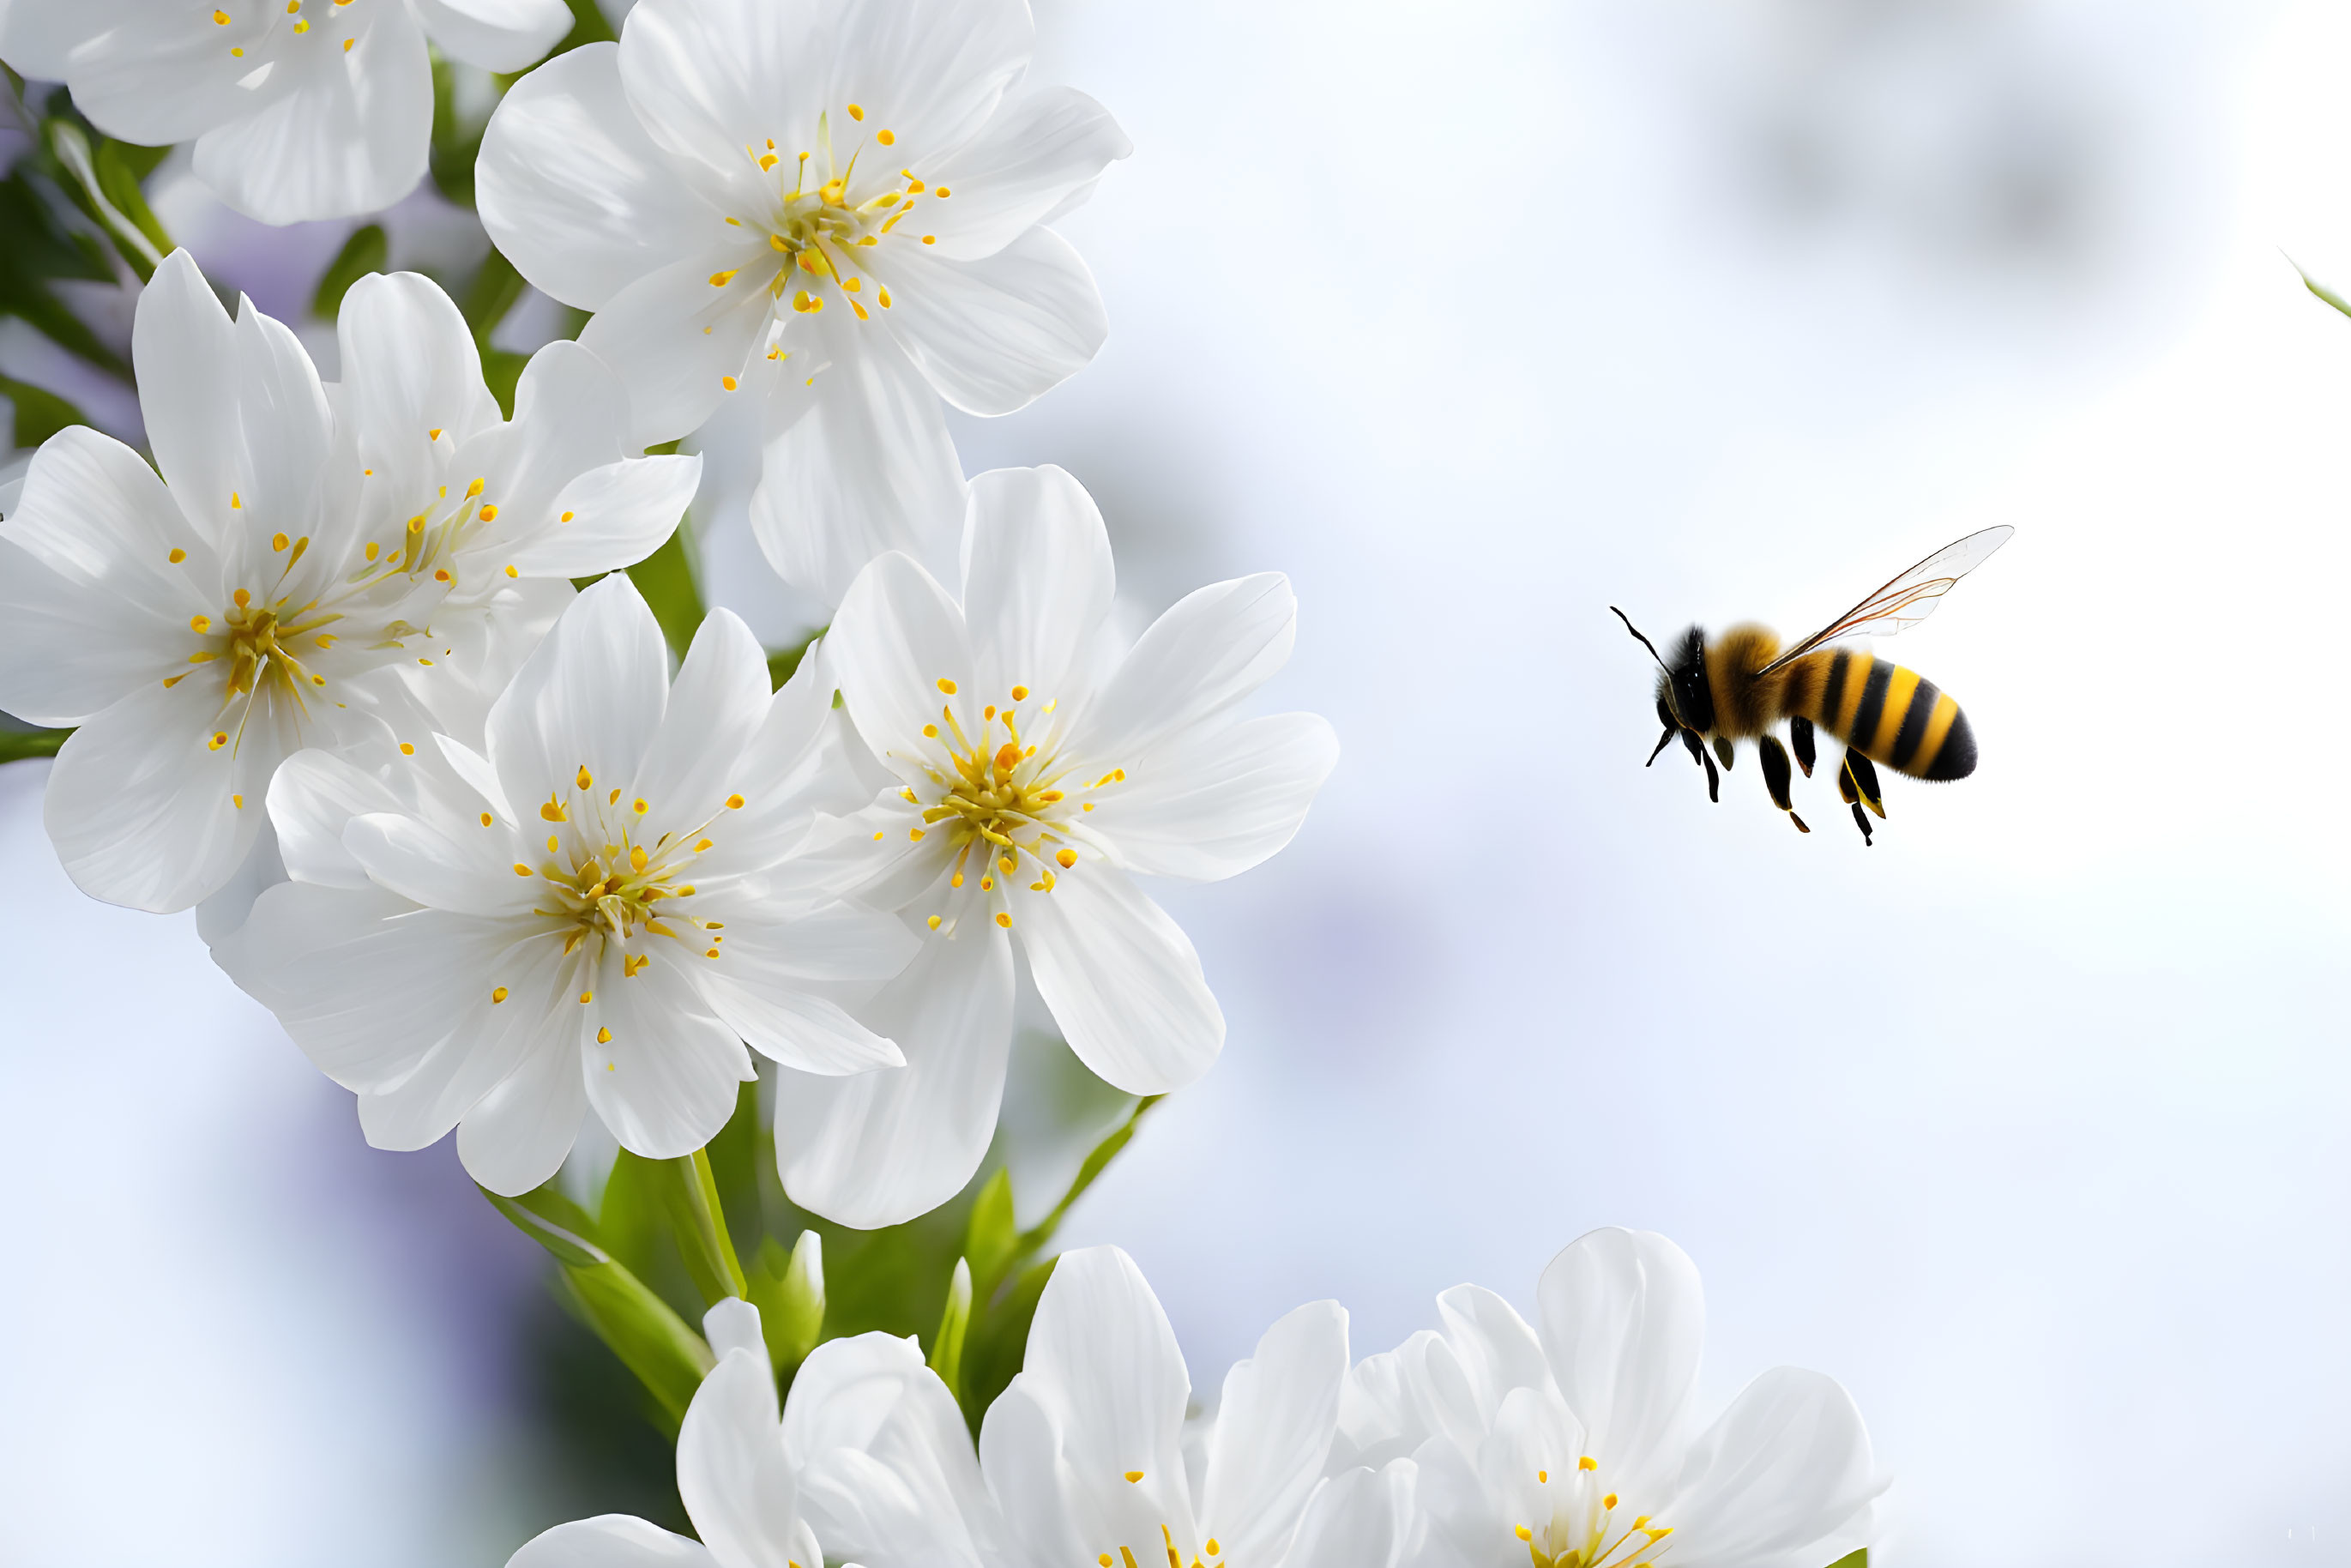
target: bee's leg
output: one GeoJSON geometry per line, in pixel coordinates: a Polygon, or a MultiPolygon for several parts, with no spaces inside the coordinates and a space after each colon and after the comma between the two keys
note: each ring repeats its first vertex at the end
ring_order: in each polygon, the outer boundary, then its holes
{"type": "Polygon", "coordinates": [[[1880,785],[1874,765],[1868,757],[1855,749],[1848,748],[1845,757],[1845,766],[1853,775],[1860,802],[1882,820],[1886,818],[1880,785]]]}
{"type": "Polygon", "coordinates": [[[1814,727],[1810,718],[1796,715],[1790,719],[1790,738],[1797,765],[1807,778],[1813,776],[1815,761],[1814,727]]]}
{"type": "Polygon", "coordinates": [[[1873,831],[1861,803],[1861,789],[1854,764],[1857,758],[1864,768],[1869,768],[1868,759],[1848,749],[1839,768],[1837,780],[1841,799],[1849,806],[1867,847],[1873,843],[1873,831]]]}
{"type": "Polygon", "coordinates": [[[1699,748],[1699,758],[1707,778],[1710,803],[1719,803],[1719,778],[1713,758],[1699,748]]]}
{"type": "Polygon", "coordinates": [[[1679,726],[1662,697],[1657,700],[1657,713],[1664,726],[1664,730],[1659,741],[1650,755],[1645,768],[1654,763],[1655,759],[1673,740],[1678,729],[1679,726]]]}
{"type": "Polygon", "coordinates": [[[1787,754],[1777,738],[1767,735],[1759,738],[1759,758],[1769,793],[1777,807],[1789,814],[1799,831],[1809,833],[1809,828],[1793,810],[1790,794],[1792,775],[1787,754]]]}
{"type": "Polygon", "coordinates": [[[1713,748],[1725,772],[1730,771],[1734,767],[1735,751],[1731,743],[1728,738],[1719,736],[1713,739],[1713,748]]]}

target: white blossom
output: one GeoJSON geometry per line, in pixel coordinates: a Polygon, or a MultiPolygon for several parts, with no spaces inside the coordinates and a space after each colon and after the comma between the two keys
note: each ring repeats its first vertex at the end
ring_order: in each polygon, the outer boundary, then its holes
{"type": "Polygon", "coordinates": [[[939,400],[980,415],[1013,412],[1088,363],[1106,335],[1105,313],[1092,277],[1071,246],[1041,224],[1081,202],[1129,142],[1100,104],[1067,88],[1012,93],[1034,45],[1026,0],[639,0],[618,43],[572,50],[517,83],[491,119],[478,164],[479,211],[496,243],[534,286],[594,315],[581,340],[625,371],[636,398],[637,436],[651,444],[693,432],[730,395],[760,401],[768,444],[752,519],[767,556],[784,578],[835,603],[867,559],[894,548],[942,565],[962,516],[961,476],[939,400]]]}
{"type": "Polygon", "coordinates": [[[1557,1255],[1540,1281],[1539,1327],[1530,1327],[1501,1297],[1470,1285],[1439,1296],[1444,1329],[1418,1333],[1395,1352],[1369,1358],[1350,1375],[1333,1464],[1344,1467],[1407,1459],[1417,1468],[1416,1505],[1426,1539],[1414,1560],[1431,1568],[1480,1568],[1528,1559],[1537,1568],[1817,1568],[1867,1542],[1870,1505],[1879,1490],[1862,1419],[1847,1392],[1824,1375],[1785,1366],[1761,1375],[1704,1431],[1692,1430],[1704,1307],[1696,1267],[1671,1241],[1652,1233],[1609,1228],[1591,1232],[1557,1255]]]}
{"type": "Polygon", "coordinates": [[[233,208],[271,225],[345,216],[388,207],[413,189],[426,172],[434,109],[430,48],[489,71],[517,72],[538,59],[574,26],[561,0],[18,0],[0,13],[0,57],[24,76],[67,82],[78,110],[106,134],[147,146],[193,141],[195,175],[233,208]]]}
{"type": "Polygon", "coordinates": [[[293,881],[267,891],[215,956],[240,986],[266,1004],[323,1071],[360,1093],[362,1125],[378,1147],[419,1148],[459,1126],[458,1151],[475,1180],[502,1194],[525,1192],[554,1174],[591,1107],[623,1146],[650,1158],[679,1157],[703,1146],[726,1121],[753,1067],[744,1043],[810,1076],[895,1066],[899,1051],[841,1009],[903,966],[914,944],[898,921],[832,900],[795,856],[815,816],[855,792],[820,656],[771,696],[763,653],[739,619],[722,610],[706,618],[672,685],[659,627],[628,578],[615,573],[580,594],[489,711],[486,756],[437,736],[445,784],[384,777],[318,752],[294,758],[270,792],[270,810],[293,881]]]}
{"type": "Polygon", "coordinates": [[[1161,1093],[1194,1081],[1220,1051],[1225,1024],[1188,937],[1134,882],[1135,873],[1209,882],[1254,867],[1290,841],[1338,754],[1331,727],[1311,714],[1239,719],[1233,710],[1289,658],[1297,608],[1285,578],[1268,573],[1204,588],[1175,605],[1123,657],[1103,636],[1115,584],[1106,530],[1085,490],[1060,468],[993,471],[974,480],[960,598],[903,553],[878,558],[852,588],[826,641],[847,711],[891,779],[828,850],[847,892],[904,914],[924,950],[863,1015],[906,1051],[906,1071],[880,1078],[807,1083],[779,1103],[777,1145],[784,1182],[794,1199],[848,1224],[883,1225],[925,1211],[956,1192],[976,1169],[997,1121],[1011,1032],[1015,941],[1069,1044],[1094,1072],[1130,1094],[1161,1093]]]}
{"type": "Polygon", "coordinates": [[[699,478],[696,458],[624,456],[625,394],[614,374],[575,343],[549,344],[525,370],[512,423],[499,415],[461,315],[434,283],[410,274],[367,277],[351,287],[338,327],[345,380],[327,388],[291,331],[244,302],[234,323],[184,252],[172,254],[139,300],[132,345],[147,431],[162,476],[123,444],[82,426],[61,431],[38,450],[0,533],[0,707],[36,723],[81,726],[58,756],[47,791],[46,823],[69,873],[92,896],[154,911],[183,909],[220,889],[256,844],[271,774],[297,749],[355,744],[386,729],[411,747],[427,739],[434,706],[477,709],[517,636],[535,634],[572,595],[568,579],[637,560],[671,531],[699,478]]]}

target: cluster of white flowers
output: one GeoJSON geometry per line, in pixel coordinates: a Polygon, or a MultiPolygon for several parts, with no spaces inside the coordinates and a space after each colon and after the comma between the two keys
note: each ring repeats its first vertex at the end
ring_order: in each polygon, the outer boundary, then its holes
{"type": "MultiPolygon", "coordinates": [[[[943,413],[1009,413],[1086,365],[1108,329],[1092,275],[1050,228],[1130,148],[1107,110],[1071,89],[1021,90],[1033,30],[1024,0],[638,0],[618,40],[571,47],[519,78],[486,126],[476,172],[481,222],[523,278],[591,318],[531,359],[503,418],[466,319],[434,282],[405,272],[360,279],[340,307],[338,382],[324,382],[295,333],[243,300],[232,318],[185,251],[164,256],[137,305],[133,356],[152,458],[83,427],[45,443],[0,522],[0,709],[74,730],[49,777],[46,822],[68,873],[92,896],[153,912],[195,909],[216,960],[356,1102],[370,1143],[411,1150],[449,1134],[476,1181],[511,1197],[550,1181],[592,1112],[624,1149],[673,1161],[705,1148],[769,1058],[778,1176],[793,1202],[844,1225],[876,1228],[928,1213],[970,1183],[994,1135],[1021,983],[1096,1075],[1136,1097],[1192,1083],[1220,1053],[1226,1026],[1191,943],[1135,880],[1229,878],[1286,846],[1338,758],[1330,726],[1311,715],[1243,716],[1293,647],[1297,605],[1277,573],[1199,589],[1128,644],[1114,636],[1109,535],[1079,482],[1054,466],[964,476],[943,413]],[[758,400],[764,452],[752,525],[775,571],[836,611],[780,690],[750,629],[715,611],[678,663],[626,569],[664,544],[697,492],[700,458],[645,452],[695,433],[731,397],[758,400]]],[[[1703,1433],[1688,1430],[1700,1321],[1695,1272],[1662,1238],[1608,1230],[1578,1241],[1543,1276],[1539,1327],[1471,1287],[1440,1299],[1445,1327],[1350,1368],[1344,1312],[1320,1302],[1276,1323],[1201,1420],[1167,1321],[1132,1261],[1109,1248],[1063,1257],[1037,1306],[1026,1362],[970,1443],[956,1397],[913,1343],[873,1333],[818,1347],[780,1409],[755,1308],[726,1299],[705,1323],[716,1361],[683,1421],[677,1473],[700,1545],[626,1518],[565,1525],[523,1548],[517,1564],[1045,1564],[1483,1568],[1527,1552],[1537,1568],[1817,1568],[1862,1531],[1876,1486],[1858,1415],[1825,1377],[1771,1373],[1703,1433]]],[[[230,204],[271,223],[380,209],[423,177],[433,116],[432,50],[491,71],[524,70],[572,30],[572,7],[549,0],[0,0],[0,59],[55,81],[101,132],[150,143],[194,140],[193,172],[230,204]]]]}
{"type": "Polygon", "coordinates": [[[1562,1250],[1541,1278],[1537,1326],[1492,1292],[1462,1285],[1438,1298],[1443,1327],[1350,1367],[1347,1315],[1335,1301],[1308,1304],[1280,1319],[1227,1375],[1213,1414],[1193,1413],[1191,1381],[1166,1317],[1133,1260],[1110,1246],[1064,1254],[1039,1303],[1023,1369],[984,1416],[976,1450],[953,1396],[912,1343],[876,1333],[827,1343],[800,1368],[780,1413],[755,1308],[723,1301],[705,1323],[720,1362],[693,1399],[678,1443],[677,1485],[701,1544],[628,1516],[606,1516],[556,1527],[521,1548],[509,1568],[783,1568],[846,1561],[870,1568],[1819,1568],[1867,1541],[1877,1479],[1861,1417],[1844,1389],[1821,1375],[1784,1366],[1761,1375],[1702,1430],[1693,1407],[1704,1312],[1696,1269],[1671,1241],[1654,1234],[1607,1228],[1562,1250]]]}

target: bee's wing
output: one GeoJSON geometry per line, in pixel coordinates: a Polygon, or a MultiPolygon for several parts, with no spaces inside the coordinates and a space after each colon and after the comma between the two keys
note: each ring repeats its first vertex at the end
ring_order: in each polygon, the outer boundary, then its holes
{"type": "Polygon", "coordinates": [[[1795,645],[1764,668],[1768,674],[1837,638],[1855,635],[1893,635],[1928,617],[1951,587],[2003,545],[2015,531],[2011,526],[2001,525],[1971,534],[1942,549],[1899,575],[1823,630],[1795,645]]]}

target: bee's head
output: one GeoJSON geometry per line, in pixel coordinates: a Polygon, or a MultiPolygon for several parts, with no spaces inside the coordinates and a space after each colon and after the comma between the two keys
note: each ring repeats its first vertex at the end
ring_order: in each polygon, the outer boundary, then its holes
{"type": "Polygon", "coordinates": [[[1669,662],[1619,609],[1611,606],[1631,633],[1649,650],[1661,669],[1656,689],[1657,713],[1668,734],[1680,729],[1702,735],[1712,730],[1715,721],[1714,706],[1706,670],[1704,636],[1700,628],[1692,624],[1675,643],[1676,654],[1669,662]]]}

